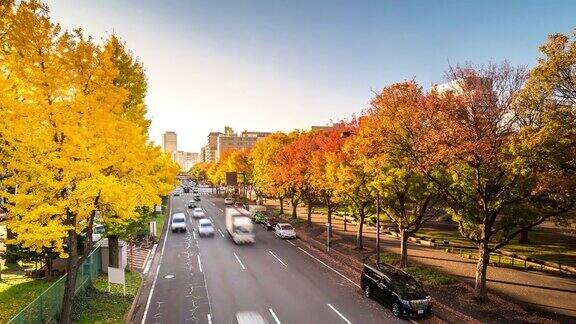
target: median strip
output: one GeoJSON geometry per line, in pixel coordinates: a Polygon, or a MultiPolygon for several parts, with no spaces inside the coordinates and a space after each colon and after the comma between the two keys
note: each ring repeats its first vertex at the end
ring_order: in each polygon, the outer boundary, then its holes
{"type": "Polygon", "coordinates": [[[233,253],[238,262],[244,271],[246,269],[244,265],[243,264],[240,259],[234,251],[233,253]]]}
{"type": "Polygon", "coordinates": [[[351,322],[344,316],[334,307],[330,304],[327,304],[333,311],[343,319],[346,323],[351,324],[351,322]]]}
{"type": "Polygon", "coordinates": [[[268,252],[275,258],[285,267],[287,267],[287,265],[279,258],[271,251],[268,252]]]}

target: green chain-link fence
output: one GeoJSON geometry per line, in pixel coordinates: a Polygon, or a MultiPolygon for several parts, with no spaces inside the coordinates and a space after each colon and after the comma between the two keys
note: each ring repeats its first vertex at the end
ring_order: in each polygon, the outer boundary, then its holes
{"type": "MultiPolygon", "coordinates": [[[[60,314],[61,309],[65,283],[67,274],[60,278],[40,295],[32,302],[24,308],[7,323],[11,324],[46,323],[51,323],[55,322],[60,314]]],[[[84,261],[79,267],[75,288],[75,294],[84,291],[89,285],[92,279],[98,276],[102,270],[101,261],[101,249],[99,245],[84,261]]]]}

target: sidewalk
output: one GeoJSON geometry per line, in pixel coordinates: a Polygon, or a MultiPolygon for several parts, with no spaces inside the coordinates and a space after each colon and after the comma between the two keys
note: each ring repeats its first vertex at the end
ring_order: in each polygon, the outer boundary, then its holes
{"type": "MultiPolygon", "coordinates": [[[[576,281],[572,278],[555,276],[545,273],[533,271],[523,271],[505,268],[489,267],[488,272],[488,287],[491,292],[510,300],[547,312],[557,313],[576,318],[576,281]]],[[[409,244],[409,260],[414,260],[421,264],[440,268],[443,271],[473,284],[475,275],[476,262],[462,258],[455,254],[447,253],[442,250],[409,244]]],[[[333,219],[332,223],[335,234],[340,235],[350,248],[355,247],[350,243],[354,242],[357,229],[355,225],[348,223],[346,233],[344,230],[342,221],[333,219]]],[[[400,241],[381,234],[381,246],[383,250],[399,253],[400,241]]],[[[364,226],[364,247],[375,249],[376,227],[364,226]]],[[[326,222],[326,215],[312,213],[312,222],[316,225],[324,226],[326,222]]],[[[306,208],[298,207],[298,217],[306,220],[306,208]]],[[[279,207],[277,201],[268,201],[268,205],[275,208],[279,207]]],[[[290,208],[285,205],[285,212],[290,212],[290,208]]]]}

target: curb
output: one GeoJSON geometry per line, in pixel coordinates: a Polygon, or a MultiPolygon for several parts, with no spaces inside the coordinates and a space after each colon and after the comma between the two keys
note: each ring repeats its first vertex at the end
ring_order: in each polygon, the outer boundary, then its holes
{"type": "Polygon", "coordinates": [[[138,302],[142,289],[144,285],[144,277],[141,273],[140,275],[142,280],[140,285],[135,295],[128,312],[125,314],[124,319],[124,323],[128,324],[131,323],[131,320],[133,316],[134,311],[138,302]]]}

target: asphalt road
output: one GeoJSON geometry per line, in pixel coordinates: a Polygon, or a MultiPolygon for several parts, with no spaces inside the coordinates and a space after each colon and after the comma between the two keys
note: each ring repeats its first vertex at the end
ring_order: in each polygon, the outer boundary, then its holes
{"type": "Polygon", "coordinates": [[[267,232],[261,226],[255,225],[256,243],[252,245],[235,245],[226,234],[223,201],[209,195],[209,189],[201,188],[201,205],[207,217],[212,218],[216,231],[214,237],[200,238],[197,232],[197,221],[193,219],[185,204],[193,197],[189,193],[171,199],[171,213],[184,212],[187,216],[187,233],[172,233],[168,231],[157,249],[135,314],[136,322],[151,323],[234,323],[235,314],[240,311],[257,311],[271,323],[397,323],[406,321],[396,319],[385,307],[363,297],[356,282],[352,282],[327,265],[323,264],[295,240],[281,240],[272,232],[267,232]]]}

